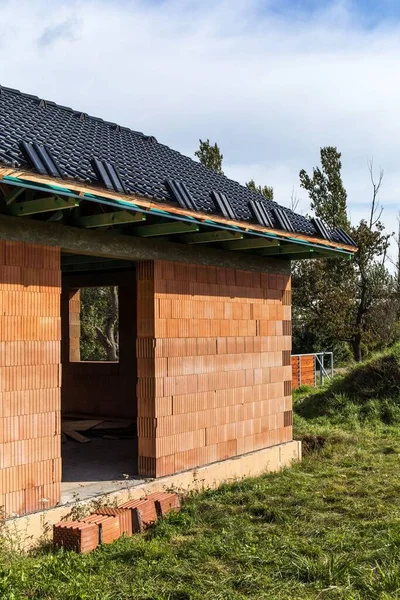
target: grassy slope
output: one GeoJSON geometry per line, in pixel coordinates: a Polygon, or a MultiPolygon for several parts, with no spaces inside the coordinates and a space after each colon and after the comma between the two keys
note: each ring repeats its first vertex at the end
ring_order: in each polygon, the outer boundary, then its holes
{"type": "Polygon", "coordinates": [[[384,424],[400,426],[400,343],[392,348],[351,369],[346,375],[335,379],[328,387],[317,393],[311,394],[296,406],[297,413],[308,419],[319,417],[326,419],[331,423],[349,425],[352,421],[355,426],[360,422],[372,426],[384,424]]]}
{"type": "MultiPolygon", "coordinates": [[[[348,378],[334,384],[346,386],[347,402],[357,407],[349,409],[350,423],[343,422],[344,389],[339,390],[340,402],[330,389],[318,397],[326,406],[318,410],[318,418],[309,419],[308,410],[317,397],[299,403],[296,425],[298,435],[318,434],[327,440],[323,448],[306,456],[303,463],[281,473],[268,475],[191,497],[180,514],[171,516],[146,535],[119,541],[84,557],[66,552],[53,553],[42,551],[35,556],[2,555],[0,563],[0,598],[6,600],[34,599],[119,600],[188,600],[269,599],[387,599],[400,598],[400,480],[398,476],[400,448],[400,429],[382,423],[379,410],[369,414],[367,422],[361,409],[366,403],[354,396],[348,378]]],[[[397,405],[395,392],[390,396],[383,394],[397,405]]]]}

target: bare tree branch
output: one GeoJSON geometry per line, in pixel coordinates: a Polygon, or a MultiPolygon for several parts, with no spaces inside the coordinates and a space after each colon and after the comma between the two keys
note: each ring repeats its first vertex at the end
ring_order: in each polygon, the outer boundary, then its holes
{"type": "Polygon", "coordinates": [[[294,212],[296,212],[300,199],[296,195],[294,187],[292,188],[290,204],[290,209],[294,212]]]}
{"type": "Polygon", "coordinates": [[[373,189],[369,223],[369,227],[370,229],[380,220],[383,210],[384,209],[379,206],[378,195],[381,187],[383,183],[384,171],[380,166],[378,177],[376,180],[374,174],[374,170],[373,157],[368,162],[368,169],[370,174],[370,178],[373,189]]]}

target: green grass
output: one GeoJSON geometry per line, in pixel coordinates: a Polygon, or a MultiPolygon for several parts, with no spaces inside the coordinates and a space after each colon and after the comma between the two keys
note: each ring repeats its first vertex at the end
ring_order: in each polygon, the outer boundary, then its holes
{"type": "MultiPolygon", "coordinates": [[[[85,556],[43,549],[28,556],[0,553],[0,599],[5,600],[39,599],[44,600],[237,600],[241,599],[296,600],[306,599],[386,600],[400,598],[400,480],[399,475],[400,427],[386,424],[379,409],[366,420],[359,408],[365,404],[351,397],[348,384],[347,389],[334,392],[329,388],[304,399],[297,393],[295,422],[297,436],[302,438],[309,452],[301,463],[279,473],[224,486],[215,491],[206,491],[188,498],[181,513],[170,516],[145,535],[122,539],[85,556]],[[320,406],[315,417],[306,411],[318,397],[329,403],[329,410],[320,406]],[[343,409],[352,404],[350,422],[341,417],[343,409]]],[[[396,405],[398,400],[393,393],[391,405],[396,405]]]]}
{"type": "Polygon", "coordinates": [[[383,424],[400,426],[400,343],[392,348],[374,356],[367,361],[353,367],[346,375],[336,378],[326,387],[308,394],[302,401],[301,396],[305,396],[300,392],[300,399],[296,404],[296,412],[305,418],[314,420],[319,417],[323,419],[328,419],[330,423],[356,426],[359,424],[371,426],[379,426],[383,424]]]}

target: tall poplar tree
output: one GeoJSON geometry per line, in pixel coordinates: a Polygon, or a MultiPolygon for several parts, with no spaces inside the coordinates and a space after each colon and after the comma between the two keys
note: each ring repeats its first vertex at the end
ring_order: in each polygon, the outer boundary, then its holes
{"type": "Polygon", "coordinates": [[[340,227],[347,231],[350,225],[347,213],[347,193],[344,187],[341,175],[341,153],[334,147],[329,146],[320,149],[321,167],[314,167],[312,176],[308,175],[304,169],[300,171],[300,185],[308,192],[310,199],[310,205],[316,216],[320,218],[331,228],[340,227]]]}
{"type": "Polygon", "coordinates": [[[199,142],[199,149],[195,152],[195,156],[199,159],[200,163],[209,168],[221,174],[223,174],[222,166],[223,156],[217,143],[213,144],[215,145],[210,144],[210,140],[208,139],[204,141],[200,139],[199,142]]]}
{"type": "Polygon", "coordinates": [[[386,234],[380,220],[381,212],[378,201],[378,195],[384,175],[381,169],[378,179],[374,180],[373,165],[369,163],[369,169],[373,192],[368,216],[355,227],[351,227],[347,213],[347,195],[341,176],[341,154],[333,147],[327,147],[320,150],[321,166],[314,168],[311,176],[304,170],[300,171],[300,185],[308,191],[312,209],[331,228],[342,227],[355,241],[359,249],[352,261],[341,257],[322,260],[296,262],[293,269],[293,312],[295,349],[300,351],[337,350],[347,341],[356,362],[362,359],[363,349],[373,349],[390,342],[396,314],[393,309],[394,281],[384,264],[390,236],[386,234]]]}

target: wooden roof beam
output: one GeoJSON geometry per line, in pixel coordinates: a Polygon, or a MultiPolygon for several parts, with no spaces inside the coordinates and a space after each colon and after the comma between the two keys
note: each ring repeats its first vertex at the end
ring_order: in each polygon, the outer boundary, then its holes
{"type": "Polygon", "coordinates": [[[242,240],[228,242],[220,245],[223,249],[236,251],[257,249],[264,248],[280,247],[280,241],[264,238],[260,238],[253,236],[242,240]]]}
{"type": "Polygon", "coordinates": [[[131,232],[136,236],[141,237],[149,237],[166,236],[194,232],[198,232],[200,228],[199,224],[176,221],[172,221],[167,223],[159,223],[132,228],[131,232]]]}
{"type": "Polygon", "coordinates": [[[0,187],[2,191],[4,196],[4,201],[6,205],[10,204],[26,191],[26,188],[22,187],[20,187],[4,186],[4,185],[0,187]]]}
{"type": "Polygon", "coordinates": [[[187,244],[194,244],[227,242],[231,242],[237,240],[242,240],[245,235],[239,232],[234,232],[227,230],[218,230],[214,231],[210,230],[212,231],[198,233],[188,234],[180,236],[179,240],[187,244]]]}
{"type": "Polygon", "coordinates": [[[132,212],[123,210],[121,211],[110,212],[87,216],[77,217],[75,221],[78,226],[86,228],[106,227],[114,225],[119,225],[143,221],[146,220],[146,214],[139,212],[132,212]]]}
{"type": "Polygon", "coordinates": [[[63,198],[56,196],[51,196],[49,197],[12,204],[7,209],[8,214],[14,216],[25,216],[48,212],[68,209],[72,209],[78,205],[78,201],[74,198],[63,198]]]}

